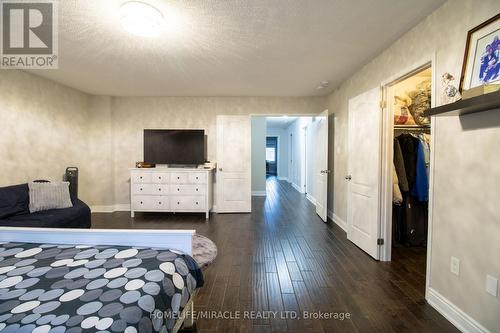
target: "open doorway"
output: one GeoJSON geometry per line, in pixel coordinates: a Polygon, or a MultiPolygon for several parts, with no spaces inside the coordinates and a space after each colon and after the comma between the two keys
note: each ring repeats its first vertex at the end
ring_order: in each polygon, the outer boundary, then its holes
{"type": "Polygon", "coordinates": [[[307,159],[307,127],[310,123],[313,117],[303,116],[283,116],[279,117],[266,117],[266,156],[266,174],[268,176],[275,176],[276,180],[288,182],[292,187],[302,194],[306,194],[308,189],[307,169],[312,165],[311,159],[307,159]],[[275,163],[269,161],[272,157],[273,151],[277,155],[275,163]],[[276,173],[273,172],[276,167],[276,173]],[[272,147],[276,147],[275,151],[272,147]]]}
{"type": "Polygon", "coordinates": [[[423,112],[434,105],[434,99],[432,63],[428,63],[384,85],[385,105],[387,123],[384,127],[386,140],[385,169],[384,173],[387,180],[385,186],[386,190],[382,200],[385,210],[382,221],[386,221],[385,232],[385,239],[392,240],[384,245],[383,260],[389,260],[407,267],[421,286],[425,285],[427,265],[429,218],[429,203],[431,168],[431,118],[423,116],[423,112]]]}
{"type": "Polygon", "coordinates": [[[393,193],[392,236],[393,250],[402,247],[425,247],[427,243],[427,228],[429,180],[428,179],[430,163],[430,118],[422,115],[423,111],[430,108],[432,68],[428,67],[418,71],[389,87],[388,97],[394,117],[393,134],[394,139],[393,152],[393,193]]]}
{"type": "Polygon", "coordinates": [[[349,99],[348,148],[348,171],[345,177],[348,189],[347,238],[377,260],[388,261],[402,259],[418,263],[418,274],[424,281],[428,264],[427,247],[432,239],[427,234],[432,222],[429,218],[429,197],[432,197],[432,179],[433,133],[431,119],[424,116],[424,112],[435,105],[435,75],[432,65],[432,60],[388,80],[379,87],[374,87],[359,95],[349,99]],[[382,106],[384,112],[379,112],[382,106]]]}
{"type": "Polygon", "coordinates": [[[294,192],[293,196],[298,192],[306,197],[314,207],[318,208],[321,213],[318,213],[324,222],[327,218],[327,190],[326,186],[328,179],[328,115],[326,111],[315,116],[252,116],[252,196],[273,196],[278,186],[294,192]]]}
{"type": "Polygon", "coordinates": [[[276,177],[278,176],[279,150],[279,136],[267,136],[266,139],[266,177],[276,177]]]}

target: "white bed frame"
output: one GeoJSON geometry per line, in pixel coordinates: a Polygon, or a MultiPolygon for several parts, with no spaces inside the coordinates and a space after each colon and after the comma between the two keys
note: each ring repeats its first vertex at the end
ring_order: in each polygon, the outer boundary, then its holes
{"type": "Polygon", "coordinates": [[[176,250],[192,256],[192,238],[196,231],[194,230],[154,230],[132,229],[72,229],[50,228],[0,227],[0,242],[13,242],[36,243],[88,245],[106,245],[129,246],[139,246],[165,248],[176,250]]]}
{"type": "MultiPolygon", "coordinates": [[[[154,230],[132,229],[77,229],[43,228],[5,227],[0,227],[0,243],[9,242],[38,243],[52,244],[99,245],[136,246],[141,246],[159,248],[166,248],[183,252],[192,256],[192,238],[196,231],[194,230],[154,230]]],[[[173,332],[177,332],[181,327],[190,328],[193,324],[193,318],[187,314],[193,311],[193,301],[194,295],[192,295],[175,326],[173,332]]]]}

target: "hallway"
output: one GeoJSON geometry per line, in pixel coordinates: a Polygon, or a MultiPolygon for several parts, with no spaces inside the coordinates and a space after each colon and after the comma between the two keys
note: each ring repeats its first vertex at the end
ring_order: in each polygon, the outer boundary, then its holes
{"type": "Polygon", "coordinates": [[[130,218],[128,212],[119,212],[111,214],[92,214],[92,228],[196,229],[197,233],[207,236],[217,244],[219,251],[216,261],[204,271],[205,285],[200,291],[195,302],[195,311],[218,311],[241,310],[239,319],[197,319],[198,332],[399,332],[403,331],[422,332],[456,332],[455,328],[424,301],[425,275],[425,260],[414,260],[402,253],[398,260],[391,263],[376,262],[347,240],[345,232],[332,222],[325,223],[316,215],[314,206],[287,182],[271,177],[266,181],[267,197],[252,197],[252,214],[212,214],[210,221],[206,223],[203,215],[177,214],[137,214],[135,220],[130,218]],[[312,320],[303,318],[304,311],[322,313],[345,318],[312,320]],[[244,311],[276,311],[276,318],[266,312],[270,318],[259,317],[259,313],[253,313],[254,320],[244,318],[244,311]],[[295,311],[301,320],[290,318],[292,312],[284,311],[295,311]]]}

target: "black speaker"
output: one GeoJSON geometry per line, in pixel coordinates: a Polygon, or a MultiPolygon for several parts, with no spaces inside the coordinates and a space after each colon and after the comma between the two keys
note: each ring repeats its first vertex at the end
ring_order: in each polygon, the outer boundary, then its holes
{"type": "Polygon", "coordinates": [[[66,170],[65,175],[64,177],[65,181],[69,182],[69,189],[71,197],[71,198],[75,199],[78,198],[78,168],[76,167],[67,167],[66,170]]]}

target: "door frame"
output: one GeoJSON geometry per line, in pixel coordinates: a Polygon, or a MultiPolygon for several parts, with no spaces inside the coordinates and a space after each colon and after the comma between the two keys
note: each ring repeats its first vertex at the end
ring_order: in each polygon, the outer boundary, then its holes
{"type": "MultiPolygon", "coordinates": [[[[330,115],[328,107],[317,113],[296,113],[298,114],[290,113],[261,113],[263,114],[255,113],[251,113],[248,115],[252,120],[252,117],[278,117],[282,116],[297,117],[309,117],[313,118],[317,116],[326,110],[330,115]]],[[[288,149],[287,166],[289,161],[294,164],[296,159],[292,155],[292,141],[289,136],[288,139],[290,143],[287,148],[288,149]]],[[[305,187],[306,182],[307,172],[306,171],[304,179],[304,184],[298,184],[301,189],[306,193],[306,185],[305,187]]],[[[304,143],[306,147],[307,145],[306,139],[304,143]]],[[[288,169],[289,176],[290,178],[290,169],[288,169]]],[[[307,129],[307,125],[305,127],[301,129],[307,129]]],[[[333,129],[329,128],[329,133],[333,129]]],[[[307,154],[305,154],[305,158],[307,159],[307,154]]],[[[290,183],[290,179],[286,180],[290,183]]],[[[333,176],[327,176],[332,178],[333,176]]],[[[328,203],[328,197],[327,199],[327,205],[328,203]]],[[[328,214],[328,208],[327,210],[327,216],[328,214]]],[[[267,138],[267,133],[266,136],[267,138]]]]}
{"type": "MultiPolygon", "coordinates": [[[[279,156],[280,148],[280,136],[278,135],[267,135],[266,133],[266,139],[269,138],[276,138],[277,140],[275,156],[276,162],[276,178],[278,179],[280,176],[279,165],[280,167],[280,160],[279,156]]],[[[267,142],[266,144],[266,149],[267,147],[267,142]]],[[[267,175],[266,176],[267,178],[267,175]]]]}
{"type": "MultiPolygon", "coordinates": [[[[384,239],[384,244],[380,250],[380,261],[391,261],[392,241],[392,170],[394,129],[393,124],[393,115],[385,102],[382,106],[383,117],[382,122],[382,164],[381,183],[382,187],[381,192],[381,233],[380,237],[384,239]]],[[[407,77],[411,74],[430,66],[432,70],[431,85],[431,107],[435,107],[437,98],[437,86],[436,53],[434,52],[422,58],[422,60],[410,66],[385,80],[381,83],[382,93],[382,101],[387,101],[387,90],[390,86],[407,77]]],[[[436,135],[436,123],[431,116],[431,133],[430,156],[429,183],[428,220],[428,235],[426,261],[426,299],[430,282],[429,280],[431,267],[432,239],[432,235],[434,196],[433,194],[434,186],[434,178],[436,135]]]]}
{"type": "MultiPolygon", "coordinates": [[[[311,117],[311,118],[316,116],[322,112],[323,112],[329,109],[325,108],[321,112],[317,113],[296,113],[298,114],[290,113],[261,113],[263,114],[255,113],[251,113],[248,115],[252,120],[252,117],[280,117],[284,116],[295,117],[311,117]]],[[[288,161],[291,161],[291,164],[296,162],[295,161],[294,156],[292,156],[292,146],[293,148],[291,137],[287,137],[287,139],[290,143],[287,148],[288,150],[288,154],[287,167],[288,165],[288,161]]],[[[288,173],[287,182],[291,183],[290,182],[289,178],[290,176],[290,170],[288,167],[288,173]]],[[[301,184],[296,184],[300,187],[299,188],[304,185],[301,184]]],[[[301,188],[305,191],[304,187],[301,188]]],[[[266,132],[266,136],[267,138],[267,134],[266,132]]]]}

